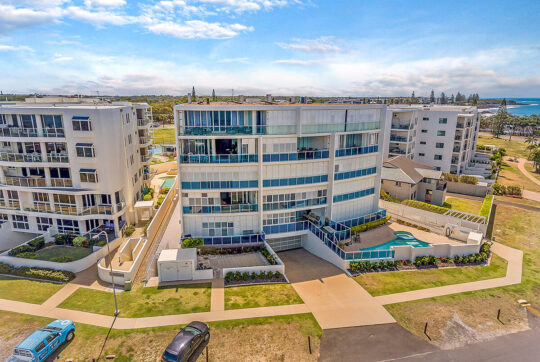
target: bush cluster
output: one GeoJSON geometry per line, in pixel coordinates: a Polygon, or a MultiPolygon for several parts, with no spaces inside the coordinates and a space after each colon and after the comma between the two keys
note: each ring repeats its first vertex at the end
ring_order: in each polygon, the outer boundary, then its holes
{"type": "Polygon", "coordinates": [[[164,200],[166,196],[164,195],[159,195],[155,205],[154,208],[157,209],[160,207],[164,200]]]}
{"type": "Polygon", "coordinates": [[[449,210],[450,209],[446,208],[415,200],[405,200],[401,203],[404,204],[404,205],[432,212],[440,214],[443,214],[449,210]]]}
{"type": "Polygon", "coordinates": [[[385,216],[387,217],[381,218],[381,219],[369,222],[359,225],[351,227],[351,232],[353,235],[357,233],[366,231],[377,227],[386,223],[390,220],[390,216],[385,216]]]}
{"type": "Polygon", "coordinates": [[[383,270],[390,270],[395,269],[397,265],[394,261],[382,261],[376,262],[365,261],[361,262],[350,262],[349,269],[354,272],[360,271],[383,270]]]}
{"type": "Polygon", "coordinates": [[[182,248],[194,248],[199,247],[203,245],[203,239],[201,238],[187,238],[182,241],[182,248]]]}
{"type": "Polygon", "coordinates": [[[130,225],[126,227],[124,231],[124,235],[127,237],[131,236],[135,231],[135,226],[131,225],[130,225]]]}
{"type": "Polygon", "coordinates": [[[258,246],[254,246],[252,247],[242,247],[222,248],[218,248],[204,247],[199,249],[200,255],[222,255],[237,254],[254,252],[258,252],[261,248],[258,246]]]}
{"type": "Polygon", "coordinates": [[[160,194],[165,195],[169,192],[170,188],[169,187],[165,187],[160,189],[160,194]]]}
{"type": "Polygon", "coordinates": [[[522,190],[520,186],[514,185],[507,186],[497,183],[496,183],[492,185],[494,195],[505,195],[518,196],[522,197],[522,190]]]}
{"type": "Polygon", "coordinates": [[[398,198],[393,197],[390,195],[381,187],[380,192],[380,196],[383,200],[396,203],[401,203],[401,200],[397,199],[398,198]]]}
{"type": "Polygon", "coordinates": [[[88,239],[86,237],[82,236],[78,236],[74,238],[73,238],[72,242],[73,246],[80,247],[86,247],[88,243],[88,239]]]}
{"type": "Polygon", "coordinates": [[[0,274],[7,274],[19,276],[24,277],[40,279],[54,281],[65,282],[69,282],[75,278],[75,274],[71,272],[67,271],[48,269],[44,268],[28,267],[14,267],[8,264],[0,263],[0,274]]]}
{"type": "Polygon", "coordinates": [[[270,271],[266,272],[262,271],[258,273],[252,272],[253,273],[243,272],[236,271],[238,272],[228,272],[225,277],[225,282],[237,281],[260,280],[268,280],[277,279],[277,280],[281,279],[282,275],[279,271],[274,272],[270,271]]]}
{"type": "Polygon", "coordinates": [[[19,258],[33,259],[37,259],[38,257],[37,253],[33,251],[25,251],[27,252],[22,252],[18,254],[14,255],[19,258]]]}
{"type": "Polygon", "coordinates": [[[63,234],[60,233],[60,234],[55,235],[55,244],[60,245],[71,244],[76,235],[67,233],[63,234]]]}
{"type": "Polygon", "coordinates": [[[486,262],[487,258],[488,258],[488,254],[484,252],[480,252],[480,253],[473,254],[466,256],[455,256],[453,259],[455,264],[469,264],[482,263],[486,262]]]}
{"type": "Polygon", "coordinates": [[[397,219],[396,222],[399,224],[409,226],[417,229],[420,230],[429,232],[430,230],[430,229],[423,226],[419,225],[409,222],[405,221],[401,219],[397,219]]]}
{"type": "Polygon", "coordinates": [[[277,262],[274,257],[266,248],[267,247],[261,247],[260,251],[261,253],[267,260],[271,265],[276,265],[277,263],[277,262]]]}
{"type": "Polygon", "coordinates": [[[63,263],[65,262],[69,262],[73,261],[73,258],[69,256],[62,256],[60,257],[54,257],[50,259],[50,261],[55,262],[63,263]]]}
{"type": "Polygon", "coordinates": [[[45,242],[44,241],[44,237],[39,237],[32,240],[27,243],[11,249],[8,253],[9,256],[16,256],[26,258],[37,258],[37,254],[35,257],[31,257],[33,253],[35,256],[35,251],[39,250],[44,247],[45,242]],[[27,256],[19,256],[24,253],[27,256]]]}

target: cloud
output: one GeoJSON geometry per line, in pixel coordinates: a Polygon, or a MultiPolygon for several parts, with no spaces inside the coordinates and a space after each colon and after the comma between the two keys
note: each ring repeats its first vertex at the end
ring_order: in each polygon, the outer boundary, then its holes
{"type": "Polygon", "coordinates": [[[84,2],[86,7],[90,8],[93,7],[106,7],[115,8],[123,6],[126,4],[126,0],[85,0],[84,2]]]}
{"type": "Polygon", "coordinates": [[[244,57],[241,57],[237,58],[227,58],[218,60],[219,63],[247,63],[249,59],[250,58],[244,57]]]}
{"type": "Polygon", "coordinates": [[[60,54],[56,53],[58,54],[54,54],[54,58],[53,58],[52,62],[68,62],[73,60],[73,57],[69,56],[67,56],[60,54]]]}
{"type": "Polygon", "coordinates": [[[289,49],[294,51],[307,52],[313,52],[326,53],[337,52],[341,50],[341,48],[335,44],[340,41],[338,38],[330,36],[325,36],[314,39],[295,39],[290,43],[275,43],[279,46],[284,49],[289,49]]]}
{"type": "Polygon", "coordinates": [[[81,20],[85,21],[97,26],[112,25],[118,25],[116,26],[124,25],[135,22],[137,20],[132,17],[113,13],[109,11],[105,10],[101,10],[93,11],[74,6],[71,6],[66,9],[66,15],[74,19],[81,20]]]}
{"type": "Polygon", "coordinates": [[[193,39],[197,38],[204,39],[225,39],[234,37],[241,33],[250,31],[254,28],[238,24],[211,23],[199,20],[190,20],[183,23],[165,22],[147,25],[147,29],[152,32],[158,34],[164,34],[178,38],[189,39],[193,39]]]}
{"type": "Polygon", "coordinates": [[[0,33],[3,33],[23,28],[42,25],[52,23],[61,17],[62,12],[61,8],[55,6],[49,7],[45,7],[41,6],[36,8],[16,7],[10,4],[2,4],[0,1],[0,33]]]}
{"type": "Polygon", "coordinates": [[[317,61],[311,60],[290,59],[289,59],[283,59],[279,60],[276,60],[272,62],[275,64],[279,64],[298,65],[304,65],[302,66],[312,65],[316,63],[317,63],[317,61]]]}
{"type": "Polygon", "coordinates": [[[0,51],[28,51],[33,52],[33,49],[27,46],[18,46],[4,45],[0,44],[0,51]]]}

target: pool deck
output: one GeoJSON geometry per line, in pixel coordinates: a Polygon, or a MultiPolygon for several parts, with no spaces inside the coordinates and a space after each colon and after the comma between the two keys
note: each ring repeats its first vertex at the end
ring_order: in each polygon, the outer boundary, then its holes
{"type": "Polygon", "coordinates": [[[395,239],[394,231],[406,231],[411,233],[418,240],[434,244],[439,244],[446,243],[454,245],[463,245],[464,243],[448,238],[445,236],[430,232],[423,231],[407,226],[392,222],[390,222],[385,225],[372,230],[360,233],[360,243],[353,243],[352,245],[344,247],[346,251],[355,251],[376,246],[395,239]]]}

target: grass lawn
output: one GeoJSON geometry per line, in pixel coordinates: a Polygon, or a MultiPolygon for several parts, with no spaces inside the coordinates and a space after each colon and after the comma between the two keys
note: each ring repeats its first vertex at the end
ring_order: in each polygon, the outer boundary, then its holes
{"type": "Polygon", "coordinates": [[[473,200],[460,198],[456,197],[447,197],[445,201],[450,204],[452,209],[465,212],[471,213],[476,215],[480,215],[480,211],[482,206],[482,201],[473,200]]]}
{"type": "Polygon", "coordinates": [[[489,144],[505,148],[508,156],[518,156],[524,158],[528,158],[529,151],[526,149],[528,145],[527,143],[514,139],[510,141],[506,139],[490,137],[482,135],[479,135],[477,143],[479,145],[485,145],[489,144]]]}
{"type": "Polygon", "coordinates": [[[36,304],[41,304],[62,288],[66,284],[60,284],[44,281],[37,281],[5,276],[0,275],[0,298],[36,304]]]}
{"type": "Polygon", "coordinates": [[[502,277],[506,275],[507,261],[496,255],[492,255],[490,266],[477,266],[441,269],[395,272],[373,273],[363,274],[354,278],[357,282],[371,294],[375,296],[390,294],[408,291],[441,286],[502,277]]]}
{"type": "Polygon", "coordinates": [[[173,128],[168,128],[158,127],[153,129],[154,135],[154,144],[174,144],[175,142],[175,129],[173,128]]]}
{"type": "Polygon", "coordinates": [[[271,306],[297,304],[302,304],[303,302],[294,289],[290,284],[270,284],[268,285],[259,285],[232,287],[225,288],[225,309],[237,309],[263,307],[271,306]]]}
{"type": "Polygon", "coordinates": [[[540,249],[539,245],[540,227],[540,213],[504,205],[494,205],[495,217],[492,233],[496,237],[498,242],[524,251],[523,275],[521,284],[479,291],[458,294],[385,306],[398,322],[413,333],[422,338],[427,339],[423,334],[425,321],[429,321],[428,331],[435,344],[448,347],[464,344],[468,340],[474,339],[482,340],[501,333],[509,333],[527,328],[527,316],[525,310],[516,303],[517,299],[526,299],[538,308],[540,303],[540,249]],[[501,319],[504,325],[496,320],[498,308],[501,308],[501,319]]]}
{"type": "Polygon", "coordinates": [[[504,161],[501,166],[497,182],[506,185],[515,185],[523,187],[527,190],[536,192],[540,192],[540,185],[536,184],[521,172],[518,168],[517,163],[506,161],[504,161]]]}
{"type": "Polygon", "coordinates": [[[535,207],[540,208],[540,202],[535,201],[522,198],[518,198],[507,196],[500,196],[498,195],[494,198],[497,200],[505,201],[513,203],[521,204],[535,207]]]}
{"type": "Polygon", "coordinates": [[[532,162],[526,162],[525,164],[525,168],[529,173],[530,174],[534,177],[539,181],[540,181],[540,173],[535,172],[535,169],[532,162]]]}
{"type": "MultiPolygon", "coordinates": [[[[297,314],[284,316],[236,320],[210,323],[211,335],[209,346],[209,361],[242,361],[246,360],[267,361],[317,361],[322,331],[312,314],[297,314]],[[311,336],[312,353],[310,356],[307,344],[307,336],[311,336]]],[[[166,327],[125,330],[112,330],[102,355],[116,355],[116,361],[158,361],[163,351],[182,326],[168,326],[166,327]]],[[[76,336],[70,344],[62,346],[59,354],[60,360],[72,359],[77,361],[90,360],[97,357],[109,329],[77,323],[76,336]]],[[[52,320],[50,319],[0,311],[0,318],[3,322],[0,328],[0,339],[4,348],[0,349],[0,360],[7,358],[13,347],[35,329],[42,327],[52,320]]]]}
{"type": "Polygon", "coordinates": [[[82,259],[92,253],[92,249],[83,247],[78,247],[56,246],[52,246],[42,249],[38,250],[36,253],[39,260],[50,260],[51,258],[67,256],[71,257],[74,260],[82,259]]]}
{"type": "MultiPolygon", "coordinates": [[[[205,312],[210,310],[211,283],[200,283],[163,287],[149,287],[145,288],[140,284],[135,284],[132,290],[128,292],[123,292],[117,295],[118,306],[121,317],[142,317],[200,312],[205,312]]],[[[114,315],[114,304],[113,293],[85,288],[80,288],[58,306],[62,308],[108,315],[114,315]]]]}

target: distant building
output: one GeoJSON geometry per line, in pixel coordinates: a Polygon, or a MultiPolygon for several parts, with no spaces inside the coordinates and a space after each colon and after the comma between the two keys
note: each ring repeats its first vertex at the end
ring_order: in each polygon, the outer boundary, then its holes
{"type": "Polygon", "coordinates": [[[427,166],[411,160],[403,156],[395,156],[383,162],[381,174],[382,189],[391,196],[400,200],[416,200],[441,206],[444,203],[446,194],[446,182],[441,180],[442,176],[442,172],[437,170],[433,167],[427,166]]]}

